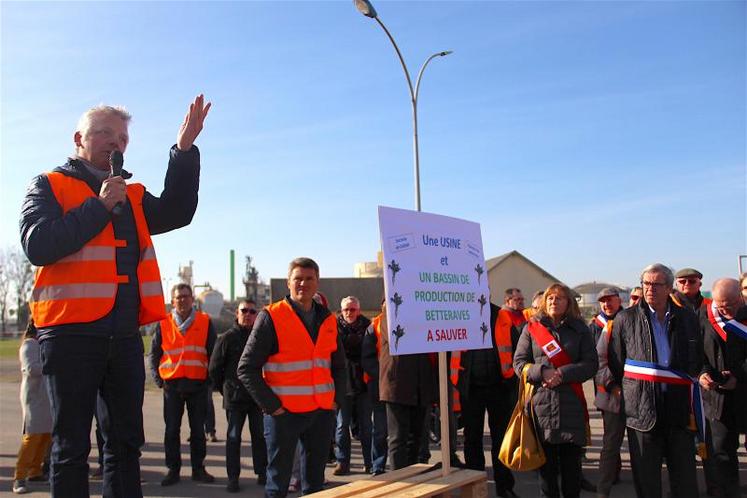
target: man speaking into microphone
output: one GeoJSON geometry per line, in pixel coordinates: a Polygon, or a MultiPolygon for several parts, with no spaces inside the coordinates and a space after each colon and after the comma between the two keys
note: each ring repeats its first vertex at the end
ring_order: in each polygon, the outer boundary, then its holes
{"type": "Polygon", "coordinates": [[[139,458],[144,439],[142,410],[144,382],[143,344],[138,327],[166,317],[160,275],[151,236],[190,224],[198,202],[200,155],[195,143],[211,105],[199,94],[191,104],[177,135],[177,143],[171,148],[163,191],[159,198],[146,191],[142,184],[124,182],[132,175],[121,169],[121,161],[129,140],[128,129],[130,115],[124,108],[100,105],[83,113],[74,134],[75,154],[65,164],[33,179],[22,204],[20,227],[22,245],[30,262],[38,267],[30,304],[31,312],[39,332],[43,371],[49,392],[53,417],[53,443],[51,461],[51,493],[53,497],[89,497],[87,460],[90,449],[90,427],[96,409],[104,438],[103,497],[141,497],[139,458]]]}

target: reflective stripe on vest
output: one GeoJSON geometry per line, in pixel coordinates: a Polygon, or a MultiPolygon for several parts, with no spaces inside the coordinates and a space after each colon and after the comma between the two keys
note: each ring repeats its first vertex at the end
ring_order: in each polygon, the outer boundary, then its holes
{"type": "Polygon", "coordinates": [[[166,380],[184,378],[203,380],[207,379],[209,357],[206,349],[209,325],[209,316],[201,311],[195,311],[195,319],[183,335],[175,323],[172,313],[160,322],[161,345],[163,352],[158,369],[162,379],[166,380]]]}
{"type": "MultiPolygon", "coordinates": [[[[127,283],[128,277],[117,274],[116,257],[116,248],[126,246],[126,241],[116,240],[111,221],[78,251],[50,264],[37,268],[30,304],[32,315],[37,326],[44,327],[75,323],[87,323],[95,321],[107,315],[113,308],[119,283],[127,283]]],[[[159,269],[142,206],[142,200],[145,190],[141,184],[127,185],[127,196],[132,210],[137,232],[141,257],[137,267],[140,296],[138,323],[142,325],[162,319],[166,314],[159,269]]],[[[53,172],[46,175],[55,198],[65,214],[96,195],[86,182],[58,172],[53,172]]]]}
{"type": "Polygon", "coordinates": [[[503,379],[508,379],[514,376],[513,361],[513,350],[511,338],[511,328],[512,326],[511,313],[506,310],[500,309],[494,325],[494,336],[495,344],[498,355],[498,361],[503,379]]]}
{"type": "Polygon", "coordinates": [[[272,319],[278,340],[278,352],[269,357],[263,368],[265,381],[274,393],[279,397],[283,407],[290,412],[307,412],[319,409],[331,409],[334,401],[335,388],[331,372],[331,355],[337,348],[337,323],[333,315],[328,316],[320,326],[315,345],[305,326],[290,304],[285,299],[269,305],[266,309],[272,319]]]}

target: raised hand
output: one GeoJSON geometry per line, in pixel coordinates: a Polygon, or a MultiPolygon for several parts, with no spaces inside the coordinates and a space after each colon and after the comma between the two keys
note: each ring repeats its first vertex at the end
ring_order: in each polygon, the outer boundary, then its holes
{"type": "Polygon", "coordinates": [[[191,148],[195,140],[202,130],[204,121],[208,114],[211,103],[204,104],[204,96],[201,94],[196,97],[194,101],[190,106],[186,114],[177,136],[177,146],[180,151],[187,151],[191,148]]]}

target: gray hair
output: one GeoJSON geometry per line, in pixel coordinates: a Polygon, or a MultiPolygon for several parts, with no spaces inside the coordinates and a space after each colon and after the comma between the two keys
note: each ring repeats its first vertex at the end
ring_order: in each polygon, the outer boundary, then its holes
{"type": "Polygon", "coordinates": [[[665,275],[666,281],[667,286],[671,288],[674,282],[674,275],[672,270],[668,267],[660,263],[655,263],[649,265],[642,270],[640,277],[640,281],[643,282],[645,274],[650,273],[660,273],[665,275]]]}
{"type": "Polygon", "coordinates": [[[358,308],[360,308],[360,302],[358,298],[354,296],[350,296],[344,297],[341,301],[340,305],[341,309],[344,308],[345,303],[347,302],[351,302],[357,305],[358,308]]]}
{"type": "Polygon", "coordinates": [[[85,136],[89,130],[93,116],[103,114],[113,115],[118,117],[120,117],[128,126],[131,120],[131,116],[124,106],[115,106],[100,104],[93,107],[83,113],[78,122],[75,131],[80,133],[85,136]]]}

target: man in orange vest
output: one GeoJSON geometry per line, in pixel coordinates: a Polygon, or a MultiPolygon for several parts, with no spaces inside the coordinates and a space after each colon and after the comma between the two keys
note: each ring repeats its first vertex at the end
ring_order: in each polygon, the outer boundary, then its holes
{"type": "Polygon", "coordinates": [[[504,305],[502,309],[506,312],[509,313],[513,326],[520,330],[521,328],[527,321],[524,311],[524,306],[525,300],[520,288],[508,288],[504,294],[504,305]]]}
{"type": "Polygon", "coordinates": [[[196,209],[200,166],[199,151],[193,143],[201,131],[210,106],[200,94],[190,106],[171,151],[163,192],[159,198],[146,191],[142,184],[124,182],[132,175],[123,170],[110,175],[110,156],[125,152],[129,140],[128,127],[130,116],[124,108],[100,105],[82,114],[74,134],[75,154],[63,165],[33,179],[22,205],[20,228],[22,246],[30,262],[38,267],[30,304],[32,316],[39,331],[42,366],[50,395],[53,415],[53,447],[51,461],[51,495],[59,497],[88,496],[88,455],[90,451],[90,429],[94,411],[98,413],[104,440],[103,497],[141,497],[139,458],[144,439],[142,409],[145,376],[139,327],[162,319],[165,311],[161,280],[150,234],[163,233],[189,224],[196,209]]]}
{"type": "Polygon", "coordinates": [[[237,371],[238,377],[263,411],[268,458],[265,492],[266,497],[285,497],[288,492],[296,447],[299,441],[303,452],[301,474],[303,495],[322,490],[324,481],[324,470],[335,425],[335,410],[349,390],[346,374],[345,353],[338,333],[336,320],[329,310],[315,302],[313,297],[319,286],[319,266],[310,258],[297,258],[290,263],[287,284],[291,294],[265,308],[259,315],[240,360],[237,371]]]}
{"type": "Polygon", "coordinates": [[[206,454],[206,437],[203,429],[207,412],[208,366],[217,336],[208,315],[194,308],[194,299],[191,287],[184,282],[175,286],[172,292],[172,312],[164,319],[160,321],[153,336],[150,360],[151,371],[155,384],[163,390],[165,431],[164,444],[167,473],[161,482],[161,486],[170,486],[180,481],[181,456],[180,428],[186,404],[190,428],[190,460],[192,468],[192,480],[209,483],[215,480],[205,469],[203,465],[206,454]]]}
{"type": "Polygon", "coordinates": [[[462,419],[464,426],[464,450],[466,467],[475,470],[485,470],[485,462],[483,444],[485,411],[488,415],[488,423],[491,439],[491,458],[497,497],[517,497],[513,490],[515,481],[511,471],[498,460],[499,449],[517,398],[517,379],[513,369],[513,352],[519,338],[519,332],[512,323],[511,313],[491,303],[492,348],[466,351],[462,352],[457,381],[462,407],[462,419]]]}

